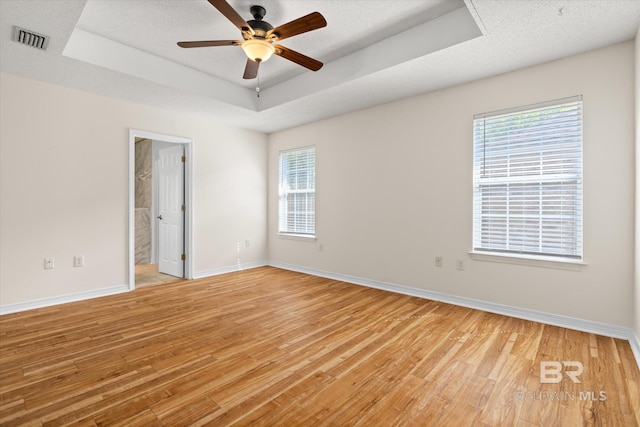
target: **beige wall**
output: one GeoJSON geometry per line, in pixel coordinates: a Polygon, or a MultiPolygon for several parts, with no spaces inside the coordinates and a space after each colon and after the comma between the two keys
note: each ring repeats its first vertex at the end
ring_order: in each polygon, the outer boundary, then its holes
{"type": "Polygon", "coordinates": [[[634,319],[634,328],[636,336],[640,339],[640,170],[639,172],[640,164],[640,29],[639,27],[635,40],[635,122],[636,126],[635,131],[635,179],[636,177],[635,186],[635,234],[636,238],[635,253],[635,293],[634,304],[635,308],[634,319]]]}
{"type": "Polygon", "coordinates": [[[634,99],[633,94],[634,44],[630,42],[580,55],[276,133],[269,136],[269,254],[271,261],[514,306],[627,327],[633,324],[634,236],[634,99]],[[473,260],[469,257],[472,223],[472,117],[479,113],[577,95],[584,95],[584,254],[588,265],[576,271],[473,260]],[[277,237],[277,151],[315,143],[317,160],[317,242],[305,242],[277,237]],[[444,256],[444,267],[434,267],[434,256],[444,256]],[[455,270],[455,259],[465,260],[465,271],[455,270]]]}
{"type": "Polygon", "coordinates": [[[128,222],[128,130],[132,128],[163,134],[193,138],[193,168],[194,274],[205,273],[245,263],[266,261],[266,135],[229,127],[163,110],[132,104],[2,73],[0,82],[0,306],[81,293],[127,284],[128,222]],[[85,268],[73,268],[73,255],[85,256],[85,268]],[[55,258],[55,270],[44,270],[42,260],[48,257],[55,258]],[[238,254],[238,243],[250,239],[250,247],[242,246],[238,254]]]}
{"type": "Polygon", "coordinates": [[[630,42],[538,66],[280,132],[268,136],[182,115],[3,74],[0,84],[0,306],[118,286],[127,283],[128,128],[193,138],[194,162],[194,274],[205,274],[242,263],[273,261],[612,324],[633,327],[640,335],[640,292],[636,283],[634,319],[634,136],[634,86],[634,44],[630,42]],[[585,191],[585,256],[588,266],[576,271],[477,261],[467,256],[471,245],[471,123],[473,114],[574,95],[584,95],[585,191]],[[317,146],[317,241],[312,243],[282,239],[277,236],[277,151],[311,144],[317,146]],[[85,268],[72,268],[73,255],[85,255],[85,268]],[[44,270],[43,258],[55,257],[56,269],[44,270]],[[433,257],[444,256],[444,268],[434,268],[433,257]],[[465,271],[455,270],[456,258],[465,260],[465,271]],[[248,247],[237,244],[247,239],[252,243],[248,247]]]}

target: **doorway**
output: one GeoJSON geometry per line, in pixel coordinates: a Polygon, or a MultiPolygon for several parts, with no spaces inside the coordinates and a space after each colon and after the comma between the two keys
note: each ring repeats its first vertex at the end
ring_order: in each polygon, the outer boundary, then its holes
{"type": "Polygon", "coordinates": [[[129,289],[133,290],[138,285],[178,280],[182,278],[192,279],[192,238],[191,192],[192,184],[191,139],[131,129],[129,135],[129,289]]]}

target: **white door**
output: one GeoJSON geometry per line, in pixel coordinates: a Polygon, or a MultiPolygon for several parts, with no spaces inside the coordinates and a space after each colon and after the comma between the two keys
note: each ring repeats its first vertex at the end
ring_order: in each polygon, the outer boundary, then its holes
{"type": "Polygon", "coordinates": [[[184,277],[184,262],[183,258],[184,248],[184,166],[183,157],[184,153],[182,143],[174,146],[159,150],[158,165],[157,171],[158,175],[158,251],[159,272],[179,277],[184,277]]]}

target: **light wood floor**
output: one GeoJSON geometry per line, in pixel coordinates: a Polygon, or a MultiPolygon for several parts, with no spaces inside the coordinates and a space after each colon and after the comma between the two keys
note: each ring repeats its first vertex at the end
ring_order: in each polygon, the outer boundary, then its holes
{"type": "Polygon", "coordinates": [[[139,264],[135,266],[135,286],[142,286],[152,284],[166,283],[178,280],[182,280],[180,278],[159,272],[158,268],[158,264],[139,264]]]}
{"type": "Polygon", "coordinates": [[[26,425],[135,426],[237,425],[324,426],[469,426],[573,426],[584,425],[637,426],[640,422],[640,375],[627,342],[330,280],[266,267],[204,279],[143,287],[129,293],[13,314],[0,316],[0,423],[4,426],[26,425]],[[579,361],[585,366],[578,385],[567,379],[557,384],[540,384],[540,361],[579,361]]]}

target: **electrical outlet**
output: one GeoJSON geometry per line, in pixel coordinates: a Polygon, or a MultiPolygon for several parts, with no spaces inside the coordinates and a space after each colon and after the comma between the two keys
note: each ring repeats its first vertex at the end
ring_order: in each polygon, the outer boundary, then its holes
{"type": "Polygon", "coordinates": [[[443,257],[439,256],[436,256],[435,259],[435,266],[438,267],[442,267],[443,265],[443,257]]]}
{"type": "Polygon", "coordinates": [[[318,246],[318,250],[321,252],[325,251],[324,250],[324,246],[323,243],[320,243],[318,246]]]}
{"type": "Polygon", "coordinates": [[[249,239],[245,239],[245,247],[248,247],[246,248],[250,247],[250,241],[249,239]]]}
{"type": "Polygon", "coordinates": [[[46,258],[44,261],[44,268],[47,269],[53,269],[54,267],[54,259],[52,258],[46,258]]]}
{"type": "Polygon", "coordinates": [[[461,271],[464,270],[464,261],[460,259],[457,259],[456,262],[456,269],[461,271]]]}
{"type": "Polygon", "coordinates": [[[84,267],[84,256],[75,256],[74,259],[74,267],[84,267]]]}

